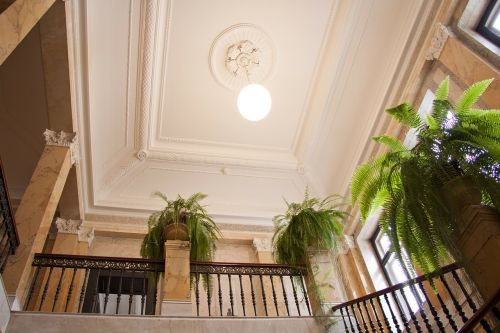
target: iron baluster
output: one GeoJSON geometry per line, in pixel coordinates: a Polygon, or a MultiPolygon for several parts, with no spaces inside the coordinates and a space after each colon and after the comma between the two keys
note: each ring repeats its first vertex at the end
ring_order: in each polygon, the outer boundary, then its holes
{"type": "Polygon", "coordinates": [[[355,333],[355,330],[351,320],[351,317],[349,313],[349,309],[347,305],[345,308],[347,317],[348,319],[351,331],[351,333],[355,333]]]}
{"type": "Polygon", "coordinates": [[[293,276],[290,276],[290,280],[292,285],[293,293],[297,309],[299,317],[300,315],[301,317],[301,313],[298,299],[296,290],[295,285],[293,281],[293,276]]]}
{"type": "Polygon", "coordinates": [[[417,319],[413,311],[412,310],[410,305],[408,301],[404,292],[404,289],[400,289],[400,293],[401,293],[405,304],[407,308],[411,318],[416,330],[417,330],[417,333],[422,333],[422,331],[417,319]]]}
{"type": "Polygon", "coordinates": [[[85,292],[88,284],[89,268],[85,269],[85,274],[84,279],[82,283],[82,287],[81,289],[79,302],[78,309],[79,314],[82,310],[85,292]]]}
{"type": "Polygon", "coordinates": [[[418,282],[418,284],[421,290],[428,305],[432,315],[433,315],[434,320],[436,323],[440,332],[445,332],[444,329],[444,327],[437,313],[437,312],[431,302],[423,286],[423,284],[422,282],[418,282]]]}
{"type": "Polygon", "coordinates": [[[378,326],[379,330],[379,332],[383,332],[383,326],[378,315],[377,310],[373,301],[373,298],[370,298],[369,301],[375,316],[376,322],[378,326]]]}
{"type": "MultiPolygon", "coordinates": [[[[457,283],[462,292],[466,298],[466,300],[469,305],[474,313],[478,312],[477,311],[477,308],[474,302],[465,288],[458,276],[455,270],[451,272],[454,279],[457,283]]],[[[480,323],[483,328],[487,331],[490,330],[491,332],[491,328],[487,322],[483,319],[481,319],[480,323]]]]}
{"type": "Polygon", "coordinates": [[[442,282],[446,289],[452,300],[452,302],[461,319],[462,319],[463,323],[467,323],[468,319],[463,310],[462,307],[457,300],[455,296],[452,292],[444,276],[445,275],[443,275],[439,277],[441,282],[442,282]]]}
{"type": "Polygon", "coordinates": [[[132,302],[133,302],[134,292],[134,280],[135,280],[134,276],[132,276],[131,281],[131,286],[129,292],[129,301],[128,314],[131,314],[132,302]]]}
{"type": "Polygon", "coordinates": [[[384,295],[384,298],[388,306],[392,320],[396,329],[398,333],[401,333],[401,331],[397,318],[396,318],[394,313],[392,310],[392,309],[391,305],[389,301],[388,295],[386,292],[384,295]]]}
{"type": "Polygon", "coordinates": [[[348,332],[348,328],[346,323],[344,315],[343,310],[341,307],[340,310],[341,315],[345,330],[345,332],[348,332]]]}
{"type": "Polygon", "coordinates": [[[271,282],[273,298],[275,306],[276,314],[276,316],[279,316],[278,304],[275,289],[273,279],[273,275],[269,275],[271,282]]]}
{"type": "Polygon", "coordinates": [[[197,316],[199,316],[200,299],[199,294],[199,273],[194,273],[195,277],[195,296],[196,306],[197,316]]]}
{"type": "Polygon", "coordinates": [[[374,331],[375,333],[375,327],[370,314],[370,311],[367,305],[366,304],[366,300],[362,300],[364,301],[362,302],[367,314],[368,319],[370,327],[373,333],[374,331]]]}
{"type": "Polygon", "coordinates": [[[381,300],[379,296],[376,296],[377,301],[381,310],[383,319],[385,324],[388,329],[390,329],[390,323],[386,315],[385,314],[381,300]]]}
{"type": "Polygon", "coordinates": [[[141,315],[145,314],[144,313],[146,292],[146,286],[147,274],[145,270],[143,273],[143,282],[141,294],[141,315]]]}
{"type": "Polygon", "coordinates": [[[351,309],[351,310],[353,314],[355,321],[358,332],[361,332],[361,327],[358,320],[355,309],[353,305],[353,304],[350,305],[351,309]]]}
{"type": "Polygon", "coordinates": [[[299,276],[299,280],[301,284],[302,290],[306,304],[306,305],[308,312],[309,316],[311,316],[311,310],[309,302],[309,299],[306,290],[305,285],[303,279],[303,275],[299,276]]]}
{"type": "Polygon", "coordinates": [[[290,314],[288,304],[287,296],[284,284],[283,277],[282,275],[279,275],[282,288],[283,296],[286,309],[288,317],[290,314]]]}
{"type": "MultiPolygon", "coordinates": [[[[410,328],[409,323],[403,309],[401,307],[399,303],[397,297],[397,293],[396,295],[395,291],[391,291],[391,294],[393,298],[398,306],[399,313],[400,313],[403,324],[405,327],[405,332],[411,333],[411,329],[410,328]]],[[[400,289],[400,291],[401,293],[403,289],[400,289]]]]}
{"type": "Polygon", "coordinates": [[[458,328],[451,315],[446,305],[443,301],[440,294],[438,292],[436,295],[440,304],[441,308],[442,308],[445,315],[448,320],[449,323],[456,333],[457,330],[458,332],[458,328]]]}
{"type": "Polygon", "coordinates": [[[229,274],[227,274],[228,278],[229,286],[230,297],[231,315],[234,316],[234,311],[233,294],[232,288],[231,275],[229,274]]]}
{"type": "Polygon", "coordinates": [[[218,287],[219,304],[220,310],[220,316],[223,316],[222,297],[221,285],[220,280],[220,275],[221,274],[217,273],[218,287]]]}
{"type": "Polygon", "coordinates": [[[256,305],[256,299],[254,290],[253,281],[253,275],[249,275],[251,287],[251,291],[252,301],[254,312],[254,316],[257,316],[256,305]]]}
{"type": "Polygon", "coordinates": [[[267,302],[265,292],[265,288],[263,282],[262,274],[259,274],[259,277],[261,285],[261,290],[263,302],[265,313],[266,316],[268,316],[267,302]]]}
{"type": "Polygon", "coordinates": [[[77,269],[78,268],[74,268],[73,271],[67,296],[65,305],[64,312],[67,312],[68,305],[72,295],[73,290],[73,286],[76,273],[77,269]]]}
{"type": "Polygon", "coordinates": [[[103,313],[105,314],[106,312],[107,306],[109,299],[110,288],[111,278],[111,269],[109,269],[108,272],[108,276],[106,290],[105,294],[104,303],[103,313]]]}
{"type": "Polygon", "coordinates": [[[54,297],[54,301],[52,306],[52,310],[50,311],[54,312],[54,311],[57,301],[59,297],[60,290],[62,281],[64,277],[65,269],[63,266],[61,273],[56,289],[54,297]]]}
{"type": "Polygon", "coordinates": [[[94,289],[92,308],[92,312],[95,313],[98,303],[98,291],[99,283],[100,271],[100,267],[97,271],[96,282],[95,291],[94,289]]]}
{"type": "Polygon", "coordinates": [[[49,273],[46,281],[42,295],[41,300],[38,311],[41,311],[42,306],[44,302],[48,289],[48,284],[49,286],[50,279],[53,269],[53,267],[50,267],[49,269],[49,273]]]}
{"type": "Polygon", "coordinates": [[[242,282],[242,278],[241,274],[238,274],[240,287],[240,293],[242,306],[243,314],[246,318],[245,302],[244,293],[242,282]]]}
{"type": "Polygon", "coordinates": [[[363,327],[366,333],[367,331],[368,333],[368,328],[364,317],[362,308],[361,307],[360,302],[357,302],[358,311],[362,320],[363,327]]]}
{"type": "Polygon", "coordinates": [[[116,312],[114,313],[118,314],[119,313],[119,309],[121,300],[122,287],[123,275],[123,270],[120,270],[119,285],[118,287],[117,298],[116,312]]]}
{"type": "Polygon", "coordinates": [[[158,286],[158,280],[159,274],[157,270],[155,270],[154,277],[154,286],[153,303],[153,313],[151,314],[155,315],[156,313],[157,300],[158,286]]]}
{"type": "Polygon", "coordinates": [[[207,289],[207,299],[208,311],[208,315],[211,316],[211,294],[210,289],[211,287],[209,275],[210,274],[206,273],[207,289]]]}

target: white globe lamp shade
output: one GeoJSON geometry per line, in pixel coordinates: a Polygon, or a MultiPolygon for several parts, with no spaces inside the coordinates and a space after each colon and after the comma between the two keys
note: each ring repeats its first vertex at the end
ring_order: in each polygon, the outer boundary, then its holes
{"type": "Polygon", "coordinates": [[[272,103],[271,96],[268,90],[264,86],[257,84],[249,84],[243,88],[240,92],[238,96],[237,102],[237,106],[239,111],[244,118],[250,121],[257,121],[261,120],[267,116],[270,111],[272,103]]]}

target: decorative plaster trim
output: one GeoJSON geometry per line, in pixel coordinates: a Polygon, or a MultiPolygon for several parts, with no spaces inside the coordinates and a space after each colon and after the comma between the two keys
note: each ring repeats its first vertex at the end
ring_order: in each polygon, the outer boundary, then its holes
{"type": "Polygon", "coordinates": [[[81,226],[78,230],[78,241],[81,242],[87,242],[89,247],[90,248],[95,236],[95,228],[93,227],[85,226],[81,226]]]}
{"type": "Polygon", "coordinates": [[[79,227],[81,226],[82,222],[81,220],[63,219],[58,217],[55,222],[56,225],[58,230],[58,233],[69,234],[78,234],[79,232],[79,227]]]}
{"type": "Polygon", "coordinates": [[[147,157],[146,151],[148,144],[148,134],[151,106],[151,98],[153,75],[153,64],[156,29],[157,25],[156,20],[158,4],[156,0],[146,0],[141,8],[142,16],[141,20],[144,22],[142,26],[142,38],[140,50],[142,50],[140,62],[142,66],[140,73],[141,77],[140,80],[141,84],[137,99],[139,101],[137,109],[138,111],[139,128],[136,134],[136,148],[140,149],[136,156],[141,161],[147,157]]]}
{"type": "Polygon", "coordinates": [[[438,59],[450,34],[448,28],[441,23],[439,21],[436,25],[436,29],[434,35],[431,40],[430,45],[427,51],[426,56],[426,60],[433,60],[438,59]]]}
{"type": "Polygon", "coordinates": [[[57,132],[52,130],[46,129],[43,134],[45,138],[46,145],[51,146],[69,147],[70,149],[71,163],[73,164],[78,163],[79,159],[79,145],[76,133],[68,133],[63,131],[57,132]]]}
{"type": "Polygon", "coordinates": [[[259,252],[271,252],[272,250],[272,243],[271,239],[267,238],[254,238],[253,241],[253,245],[256,251],[259,252]]]}
{"type": "Polygon", "coordinates": [[[237,91],[250,82],[261,83],[265,81],[273,72],[275,60],[275,48],[272,40],[261,28],[252,24],[244,23],[234,25],[227,28],[215,38],[210,48],[208,61],[211,74],[218,84],[226,88],[232,90],[237,91]],[[240,61],[244,59],[250,63],[245,67],[245,61],[240,61]]]}

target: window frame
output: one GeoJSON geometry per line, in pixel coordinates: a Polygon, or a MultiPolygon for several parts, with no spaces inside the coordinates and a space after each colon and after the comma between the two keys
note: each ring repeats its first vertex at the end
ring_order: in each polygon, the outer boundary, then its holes
{"type": "MultiPolygon", "coordinates": [[[[377,238],[384,234],[379,226],[377,226],[370,239],[370,242],[376,258],[381,268],[384,277],[389,287],[401,282],[394,282],[391,278],[389,272],[386,267],[392,257],[396,254],[389,249],[383,254],[381,254],[377,245],[377,238]]],[[[421,309],[424,301],[416,289],[414,285],[409,285],[411,292],[417,303],[419,308],[421,309]]],[[[408,281],[413,278],[403,263],[401,263],[401,267],[408,281]]],[[[402,306],[399,297],[396,297],[397,302],[400,309],[402,309],[402,306]]],[[[394,260],[400,260],[395,257],[394,260]]]]}
{"type": "Polygon", "coordinates": [[[490,0],[478,23],[476,27],[476,31],[482,36],[487,39],[498,47],[500,47],[500,36],[490,27],[491,21],[495,19],[500,13],[500,3],[496,0],[490,0]]]}

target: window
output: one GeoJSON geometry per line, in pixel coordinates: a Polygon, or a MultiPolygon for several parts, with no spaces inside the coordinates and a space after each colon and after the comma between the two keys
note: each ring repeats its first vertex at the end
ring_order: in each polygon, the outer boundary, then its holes
{"type": "Polygon", "coordinates": [[[500,47],[500,2],[497,0],[490,0],[488,5],[485,10],[475,30],[484,37],[496,45],[500,47]]]}
{"type": "MultiPolygon", "coordinates": [[[[408,280],[415,277],[413,273],[409,271],[405,267],[391,250],[391,242],[388,236],[379,229],[378,227],[371,240],[374,251],[381,267],[384,275],[389,285],[394,285],[408,280]]],[[[413,312],[416,312],[421,306],[423,302],[423,294],[413,286],[404,288],[404,292],[407,300],[413,312]]],[[[398,301],[400,309],[404,309],[403,302],[398,294],[398,301]]]]}

